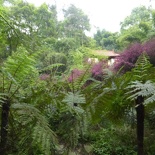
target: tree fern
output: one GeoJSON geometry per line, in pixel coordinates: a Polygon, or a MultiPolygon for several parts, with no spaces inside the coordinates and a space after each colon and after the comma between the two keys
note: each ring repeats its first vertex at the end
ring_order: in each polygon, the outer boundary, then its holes
{"type": "Polygon", "coordinates": [[[57,117],[58,121],[56,124],[57,128],[56,132],[58,133],[58,136],[60,140],[65,148],[64,152],[64,154],[66,150],[75,149],[78,147],[78,143],[80,138],[84,135],[87,129],[87,124],[88,120],[86,116],[86,112],[83,107],[83,106],[86,102],[85,96],[83,92],[82,93],[81,88],[79,89],[75,85],[75,88],[73,89],[69,87],[73,84],[69,84],[65,83],[65,85],[66,85],[64,89],[60,90],[58,97],[56,101],[59,104],[56,104],[56,108],[57,107],[59,112],[57,117]]]}
{"type": "MultiPolygon", "coordinates": [[[[139,96],[143,96],[141,97],[147,98],[151,97],[154,93],[154,87],[155,87],[153,82],[151,81],[154,80],[154,73],[155,71],[151,64],[150,64],[148,56],[147,57],[146,53],[143,53],[138,59],[136,63],[135,67],[131,72],[133,75],[133,79],[131,81],[128,85],[126,89],[128,90],[127,94],[129,94],[128,100],[129,99],[134,100],[139,96]]],[[[144,103],[148,103],[149,100],[148,99],[144,101],[144,103]]],[[[151,102],[153,102],[152,97],[151,101],[152,100],[151,102]]]]}
{"type": "MultiPolygon", "coordinates": [[[[139,155],[144,154],[144,149],[143,145],[144,141],[144,125],[145,109],[144,105],[146,96],[147,97],[150,97],[154,91],[154,85],[148,80],[151,80],[150,71],[152,72],[153,70],[149,61],[148,60],[147,56],[144,52],[139,58],[136,63],[136,67],[132,70],[133,76],[133,80],[132,80],[127,88],[130,91],[126,94],[130,94],[129,100],[130,99],[135,101],[135,105],[137,122],[137,143],[138,149],[137,154],[139,155]],[[148,75],[149,74],[149,77],[148,75]]],[[[152,97],[150,100],[147,100],[147,102],[150,101],[152,102],[154,101],[152,97]]]]}
{"type": "MultiPolygon", "coordinates": [[[[17,52],[13,53],[13,55],[9,57],[8,58],[1,68],[1,75],[2,75],[0,80],[2,81],[1,92],[2,92],[0,96],[2,104],[2,108],[1,129],[1,148],[0,150],[2,154],[6,154],[7,142],[8,134],[9,130],[8,129],[9,125],[8,127],[9,122],[8,121],[10,117],[10,105],[12,105],[14,101],[22,101],[21,97],[25,97],[24,89],[28,87],[28,82],[30,85],[30,82],[34,76],[37,72],[34,66],[35,62],[36,54],[32,55],[33,54],[30,55],[25,49],[21,48],[19,48],[17,52]],[[7,110],[7,116],[6,113],[6,108],[7,110]],[[1,95],[4,94],[6,95],[1,95]]],[[[16,110],[16,114],[18,114],[13,117],[17,117],[18,121],[22,121],[22,125],[29,125],[30,123],[34,124],[33,129],[33,138],[36,143],[41,145],[42,149],[45,154],[50,154],[52,147],[54,148],[56,143],[55,138],[56,140],[55,135],[49,127],[47,121],[36,108],[31,105],[19,104],[15,104],[11,107],[16,110]]]]}

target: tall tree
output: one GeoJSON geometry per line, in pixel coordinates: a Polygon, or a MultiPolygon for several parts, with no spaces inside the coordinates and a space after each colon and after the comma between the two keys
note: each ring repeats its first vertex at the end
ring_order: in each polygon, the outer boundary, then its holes
{"type": "Polygon", "coordinates": [[[105,30],[104,29],[102,30],[97,30],[96,35],[95,33],[94,38],[96,41],[97,45],[103,49],[110,50],[117,50],[118,48],[116,40],[118,36],[118,35],[117,33],[113,33],[105,30]]]}
{"type": "Polygon", "coordinates": [[[73,5],[71,5],[67,10],[63,10],[64,12],[64,22],[62,23],[63,25],[64,33],[64,37],[73,38],[75,38],[79,44],[79,45],[83,45],[85,35],[85,31],[89,31],[90,29],[90,25],[89,21],[88,16],[84,14],[84,12],[80,9],[76,7],[73,5]]]}
{"type": "Polygon", "coordinates": [[[151,19],[151,15],[150,17],[151,13],[151,9],[149,8],[144,7],[146,6],[139,6],[141,7],[137,7],[133,9],[130,15],[125,18],[123,22],[121,22],[121,30],[126,29],[132,26],[137,25],[138,25],[142,22],[149,22],[151,19]]]}
{"type": "Polygon", "coordinates": [[[120,36],[117,40],[121,47],[125,47],[132,43],[137,42],[139,42],[140,43],[145,41],[150,38],[151,34],[149,33],[151,32],[153,27],[152,14],[152,10],[151,8],[147,8],[144,6],[139,6],[141,7],[134,8],[129,16],[126,17],[122,23],[121,21],[121,32],[120,36]]]}
{"type": "MultiPolygon", "coordinates": [[[[38,8],[33,5],[28,3],[24,1],[16,1],[14,4],[9,7],[10,11],[9,12],[9,20],[12,24],[18,33],[19,39],[13,39],[14,35],[10,32],[9,38],[11,47],[13,47],[22,44],[29,50],[31,49],[32,51],[39,50],[37,47],[40,46],[41,48],[43,44],[47,44],[46,40],[48,39],[55,40],[52,38],[57,38],[57,16],[56,7],[54,6],[49,6],[45,4],[43,4],[39,7],[38,8]],[[31,42],[28,41],[31,40],[31,42]],[[45,41],[43,40],[46,39],[45,41]]],[[[12,48],[13,52],[16,49],[12,48]]]]}

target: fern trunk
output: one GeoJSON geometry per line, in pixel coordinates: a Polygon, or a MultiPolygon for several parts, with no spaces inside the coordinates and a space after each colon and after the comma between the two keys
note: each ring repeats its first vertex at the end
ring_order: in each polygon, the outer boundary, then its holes
{"type": "Polygon", "coordinates": [[[1,121],[1,135],[0,150],[0,155],[6,155],[7,147],[8,131],[9,118],[10,106],[10,100],[8,99],[2,104],[2,108],[1,121]]]}
{"type": "Polygon", "coordinates": [[[137,136],[138,150],[137,155],[144,155],[144,147],[143,149],[144,145],[143,147],[144,135],[144,112],[145,114],[144,109],[144,104],[143,106],[144,98],[142,96],[138,96],[136,100],[136,105],[137,121],[137,136]]]}

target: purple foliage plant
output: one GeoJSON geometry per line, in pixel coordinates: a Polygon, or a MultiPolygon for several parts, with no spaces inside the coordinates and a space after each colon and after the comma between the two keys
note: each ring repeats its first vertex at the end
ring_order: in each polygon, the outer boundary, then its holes
{"type": "Polygon", "coordinates": [[[138,58],[142,53],[143,51],[143,46],[139,43],[137,43],[132,45],[128,48],[122,53],[120,55],[116,60],[115,64],[114,65],[114,71],[119,71],[121,68],[121,72],[124,73],[127,71],[129,71],[134,67],[136,62],[138,58]]]}
{"type": "Polygon", "coordinates": [[[92,77],[94,77],[96,79],[101,81],[102,79],[103,81],[104,70],[102,70],[108,67],[107,61],[103,60],[99,62],[94,64],[92,67],[91,71],[92,77]]]}
{"type": "Polygon", "coordinates": [[[155,66],[155,39],[151,39],[153,40],[147,41],[147,42],[143,44],[143,51],[145,51],[148,55],[150,59],[150,63],[154,65],[152,66],[155,66]]]}

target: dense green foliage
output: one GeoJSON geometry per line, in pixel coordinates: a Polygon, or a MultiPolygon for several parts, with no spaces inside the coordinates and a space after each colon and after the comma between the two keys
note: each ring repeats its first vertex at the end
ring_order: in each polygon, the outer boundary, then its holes
{"type": "Polygon", "coordinates": [[[135,155],[138,151],[138,155],[152,155],[155,151],[154,133],[155,129],[155,116],[154,112],[155,108],[155,82],[154,78],[155,70],[154,65],[155,41],[153,40],[140,45],[154,36],[154,10],[151,8],[140,7],[133,10],[130,16],[123,21],[120,33],[112,33],[105,30],[98,30],[93,38],[86,36],[85,32],[90,30],[90,26],[88,16],[80,9],[73,5],[63,10],[64,15],[64,19],[60,21],[57,18],[57,9],[55,5],[49,6],[43,3],[40,8],[21,0],[11,0],[7,1],[0,1],[0,86],[0,155],[68,155],[72,154],[85,155],[135,155]],[[92,51],[93,49],[119,50],[126,48],[129,44],[136,42],[140,42],[124,51],[125,56],[121,55],[115,65],[115,73],[112,67],[108,67],[107,60],[100,58],[98,63],[94,61],[87,63],[88,58],[96,58],[92,51]],[[138,110],[139,106],[143,106],[145,111],[144,126],[139,127],[138,110]],[[139,154],[139,134],[141,139],[140,144],[144,144],[142,150],[144,154],[139,154]],[[144,100],[140,103],[136,101],[140,97],[144,100]],[[144,130],[144,135],[140,133],[144,130]],[[119,62],[126,64],[124,65],[117,62],[119,62]]]}
{"type": "Polygon", "coordinates": [[[118,33],[112,33],[105,30],[97,30],[97,32],[94,36],[95,41],[96,39],[97,46],[101,47],[102,49],[111,50],[117,50],[119,49],[118,45],[119,46],[116,41],[118,37],[118,33]]]}

